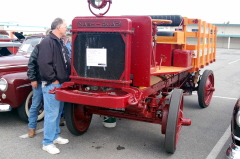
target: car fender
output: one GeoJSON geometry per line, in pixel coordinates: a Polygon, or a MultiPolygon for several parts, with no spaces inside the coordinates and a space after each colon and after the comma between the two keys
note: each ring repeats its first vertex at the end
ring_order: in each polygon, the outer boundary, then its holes
{"type": "Polygon", "coordinates": [[[2,102],[8,104],[13,108],[19,107],[25,100],[26,99],[28,94],[32,91],[32,89],[30,81],[27,76],[27,72],[19,72],[17,73],[6,74],[1,77],[2,78],[4,78],[8,83],[8,88],[4,93],[6,97],[6,99],[2,99],[2,102]]]}

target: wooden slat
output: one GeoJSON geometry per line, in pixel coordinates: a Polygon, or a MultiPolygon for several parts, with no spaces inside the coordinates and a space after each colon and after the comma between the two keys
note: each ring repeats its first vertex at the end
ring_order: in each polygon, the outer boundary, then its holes
{"type": "Polygon", "coordinates": [[[196,50],[197,49],[197,45],[186,45],[186,50],[196,50]]]}
{"type": "Polygon", "coordinates": [[[198,32],[186,32],[186,37],[198,37],[198,32]]]}
{"type": "Polygon", "coordinates": [[[185,36],[184,38],[184,32],[177,31],[175,32],[173,37],[169,36],[158,36],[156,40],[157,43],[174,44],[185,44],[185,38],[184,40],[185,36]]]}
{"type": "MultiPolygon", "coordinates": [[[[217,34],[216,36],[217,31],[217,27],[200,19],[188,19],[187,17],[183,17],[184,21],[183,22],[182,31],[175,32],[174,37],[158,37],[157,39],[157,43],[166,44],[177,44],[175,48],[181,49],[184,50],[193,50],[197,54],[196,58],[192,58],[192,65],[192,66],[194,66],[186,71],[190,71],[194,72],[202,68],[210,63],[215,61],[216,57],[216,48],[217,34]],[[193,37],[197,38],[197,44],[195,45],[187,45],[187,37],[193,37]],[[190,24],[195,24],[197,30],[198,28],[198,32],[187,32],[187,25],[190,24]]],[[[167,68],[166,69],[164,65],[160,67],[165,69],[164,71],[163,69],[156,71],[152,71],[154,75],[157,74],[157,75],[161,74],[174,73],[179,73],[181,70],[175,70],[177,69],[173,67],[167,68]]],[[[184,70],[183,67],[182,70],[184,70]]]]}
{"type": "Polygon", "coordinates": [[[159,71],[159,69],[156,71],[151,73],[151,75],[155,75],[168,74],[175,74],[183,72],[188,70],[192,68],[194,66],[186,67],[180,67],[166,66],[161,66],[159,71]]]}

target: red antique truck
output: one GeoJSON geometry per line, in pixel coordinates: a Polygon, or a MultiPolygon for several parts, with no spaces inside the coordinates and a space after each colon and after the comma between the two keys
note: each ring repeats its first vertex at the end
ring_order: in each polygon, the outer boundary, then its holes
{"type": "MultiPolygon", "coordinates": [[[[33,94],[32,92],[32,88],[30,84],[30,80],[28,79],[26,71],[27,71],[27,66],[30,55],[34,48],[46,35],[34,35],[26,38],[20,47],[17,54],[6,56],[0,57],[0,112],[10,111],[14,108],[16,108],[21,119],[27,122],[28,120],[29,109],[31,105],[31,99],[33,94]]],[[[44,112],[42,107],[39,111],[38,121],[44,117],[44,112]]]]}
{"type": "Polygon", "coordinates": [[[217,28],[213,25],[199,19],[191,19],[177,15],[107,16],[103,16],[109,10],[112,0],[88,0],[90,11],[96,16],[80,17],[75,17],[72,22],[72,60],[70,81],[63,83],[63,87],[52,90],[56,95],[56,99],[69,103],[65,107],[65,117],[67,126],[70,132],[76,135],[80,135],[86,132],[91,122],[92,114],[96,114],[113,117],[122,118],[158,124],[161,125],[161,131],[165,136],[165,147],[167,152],[174,153],[180,136],[180,130],[183,125],[188,126],[191,124],[191,120],[183,117],[184,94],[191,95],[192,91],[198,91],[198,99],[200,107],[205,108],[209,106],[214,90],[214,76],[212,70],[206,70],[200,75],[200,69],[216,61],[216,40],[217,28]],[[158,31],[158,26],[178,27],[177,31],[158,31]],[[196,45],[190,45],[186,42],[188,37],[193,37],[197,39],[196,45]],[[91,8],[101,9],[108,5],[104,13],[95,14],[91,8]],[[192,32],[187,30],[189,24],[196,26],[198,31],[192,32]]]}

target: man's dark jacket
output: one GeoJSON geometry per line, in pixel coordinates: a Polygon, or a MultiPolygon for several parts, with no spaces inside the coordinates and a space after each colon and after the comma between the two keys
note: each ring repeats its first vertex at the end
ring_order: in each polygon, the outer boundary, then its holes
{"type": "Polygon", "coordinates": [[[59,38],[52,33],[48,34],[50,35],[45,37],[39,45],[39,49],[38,64],[42,81],[46,81],[48,85],[57,80],[61,83],[68,81],[69,81],[70,69],[70,61],[68,55],[67,56],[68,51],[65,45],[63,45],[63,46],[65,50],[65,57],[67,61],[67,63],[65,63],[62,50],[62,45],[59,38]]]}
{"type": "Polygon", "coordinates": [[[39,68],[37,62],[39,51],[38,53],[39,48],[38,50],[39,45],[36,45],[36,46],[32,52],[28,62],[28,66],[27,75],[31,82],[32,81],[38,81],[38,83],[41,83],[41,77],[39,72],[39,68]]]}

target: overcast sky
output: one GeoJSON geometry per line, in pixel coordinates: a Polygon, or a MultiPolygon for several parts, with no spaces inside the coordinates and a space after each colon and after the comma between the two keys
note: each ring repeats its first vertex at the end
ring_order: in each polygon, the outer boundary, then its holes
{"type": "MultiPolygon", "coordinates": [[[[230,24],[240,24],[240,13],[239,0],[228,0],[224,1],[216,0],[181,0],[137,0],[113,0],[110,10],[105,16],[128,15],[169,15],[178,14],[184,17],[201,19],[210,23],[222,23],[230,21],[230,24]]],[[[68,24],[71,24],[72,19],[77,16],[89,16],[93,15],[89,12],[87,0],[68,0],[64,1],[60,0],[1,0],[0,15],[0,22],[10,22],[8,21],[16,22],[20,25],[37,26],[41,26],[50,27],[51,22],[56,18],[60,17],[66,20],[68,24]]]]}

